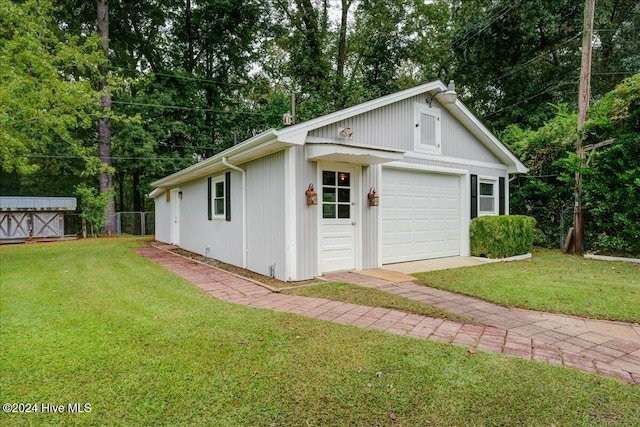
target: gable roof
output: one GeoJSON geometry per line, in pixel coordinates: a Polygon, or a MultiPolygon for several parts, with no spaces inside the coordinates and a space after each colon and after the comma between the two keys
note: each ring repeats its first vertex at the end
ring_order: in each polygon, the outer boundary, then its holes
{"type": "Polygon", "coordinates": [[[281,129],[270,129],[241,143],[198,163],[152,183],[156,189],[148,196],[152,197],[164,189],[226,169],[222,161],[224,157],[233,163],[240,164],[275,152],[289,146],[304,145],[309,131],[377,109],[414,96],[426,93],[436,97],[441,104],[458,120],[494,155],[507,166],[510,173],[526,173],[528,170],[507,147],[502,144],[468,109],[457,97],[454,91],[448,91],[444,83],[438,80],[388,95],[341,110],[281,129]]]}

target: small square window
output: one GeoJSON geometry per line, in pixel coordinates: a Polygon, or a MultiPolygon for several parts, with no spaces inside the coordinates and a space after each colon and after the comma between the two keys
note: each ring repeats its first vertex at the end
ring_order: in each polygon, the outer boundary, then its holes
{"type": "Polygon", "coordinates": [[[350,186],[350,174],[345,172],[339,172],[338,175],[338,186],[343,186],[347,187],[350,186]]]}
{"type": "Polygon", "coordinates": [[[338,191],[338,202],[350,202],[350,188],[339,188],[338,191]]]}
{"type": "Polygon", "coordinates": [[[323,207],[323,218],[336,218],[336,205],[334,204],[324,204],[323,207]]]}
{"type": "Polygon", "coordinates": [[[335,186],[336,184],[336,173],[332,171],[323,171],[323,185],[331,186],[335,186]]]}
{"type": "Polygon", "coordinates": [[[335,188],[327,187],[323,187],[323,202],[335,202],[336,200],[336,190],[335,188]]]}
{"type": "Polygon", "coordinates": [[[350,205],[341,204],[339,205],[338,206],[338,218],[346,218],[346,219],[350,218],[350,205]]]}

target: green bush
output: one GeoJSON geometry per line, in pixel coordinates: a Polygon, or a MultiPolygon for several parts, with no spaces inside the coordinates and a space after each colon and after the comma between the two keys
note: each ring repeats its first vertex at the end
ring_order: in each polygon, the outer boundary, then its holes
{"type": "Polygon", "coordinates": [[[505,216],[488,216],[476,218],[472,221],[470,230],[471,248],[471,254],[474,256],[481,256],[491,258],[502,258],[525,254],[531,252],[533,245],[533,240],[536,221],[533,217],[518,215],[509,215],[505,216]]]}

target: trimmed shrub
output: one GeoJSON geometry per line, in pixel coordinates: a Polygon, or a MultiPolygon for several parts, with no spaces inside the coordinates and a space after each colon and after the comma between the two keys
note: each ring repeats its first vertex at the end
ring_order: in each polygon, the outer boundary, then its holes
{"type": "Polygon", "coordinates": [[[525,254],[531,252],[533,245],[533,240],[536,221],[533,217],[520,215],[507,215],[505,216],[488,216],[475,218],[472,222],[470,229],[471,253],[474,256],[479,256],[491,258],[502,258],[525,254]]]}

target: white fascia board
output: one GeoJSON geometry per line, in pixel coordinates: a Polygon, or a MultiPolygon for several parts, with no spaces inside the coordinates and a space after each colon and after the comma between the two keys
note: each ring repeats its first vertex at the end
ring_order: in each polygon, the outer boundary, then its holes
{"type": "Polygon", "coordinates": [[[147,198],[149,198],[154,199],[162,194],[166,191],[166,188],[162,187],[155,187],[148,195],[147,193],[147,198]]]}
{"type": "Polygon", "coordinates": [[[443,104],[453,116],[457,119],[474,135],[499,159],[507,166],[510,173],[527,173],[528,170],[507,147],[498,140],[480,121],[476,116],[472,114],[464,104],[458,98],[453,104],[443,104]]]}

